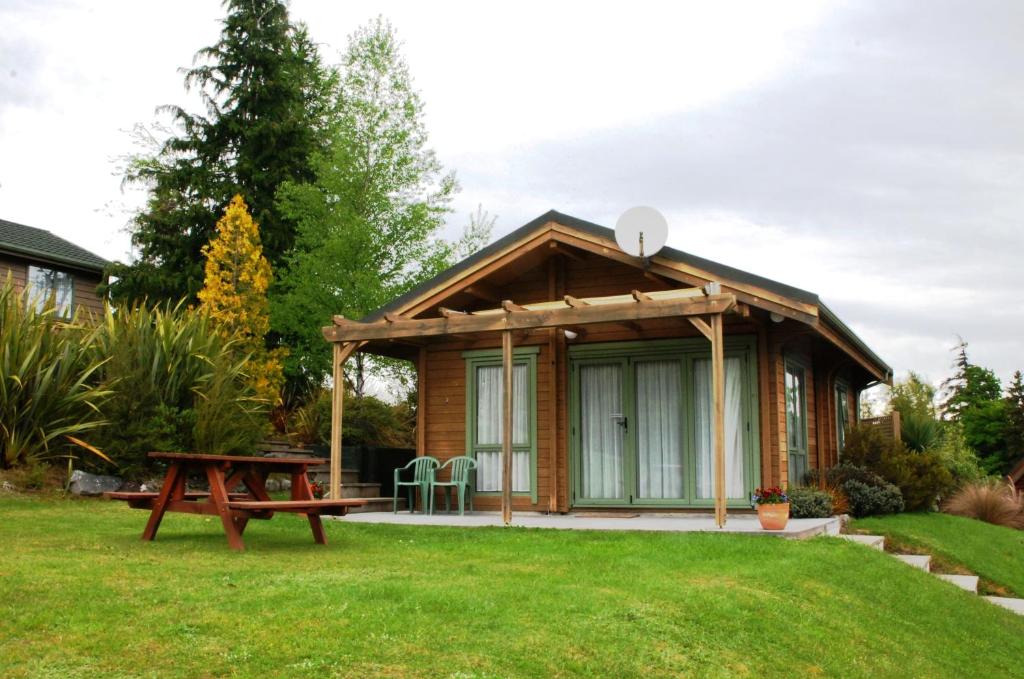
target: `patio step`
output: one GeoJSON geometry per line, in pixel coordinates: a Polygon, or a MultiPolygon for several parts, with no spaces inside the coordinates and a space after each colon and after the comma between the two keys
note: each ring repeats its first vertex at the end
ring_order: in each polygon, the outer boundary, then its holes
{"type": "Polygon", "coordinates": [[[841,534],[838,537],[849,541],[864,545],[870,548],[880,551],[884,551],[885,540],[884,536],[855,534],[841,534]]]}
{"type": "Polygon", "coordinates": [[[381,484],[377,483],[347,483],[343,482],[341,485],[341,498],[380,498],[380,492],[381,484]]]}
{"type": "Polygon", "coordinates": [[[996,605],[1000,606],[1020,615],[1024,615],[1024,599],[1016,598],[992,596],[983,596],[982,598],[996,605]]]}
{"type": "Polygon", "coordinates": [[[902,554],[894,554],[894,557],[913,567],[918,568],[926,572],[930,572],[930,567],[931,555],[902,554]]]}
{"type": "Polygon", "coordinates": [[[977,594],[979,576],[954,574],[932,573],[938,578],[949,582],[966,591],[977,594]]]}
{"type": "MultiPolygon", "coordinates": [[[[389,497],[372,497],[367,499],[367,503],[358,507],[353,507],[349,509],[349,514],[372,512],[392,512],[393,498],[389,497]]],[[[406,507],[406,498],[398,497],[398,511],[405,511],[406,507]]]]}

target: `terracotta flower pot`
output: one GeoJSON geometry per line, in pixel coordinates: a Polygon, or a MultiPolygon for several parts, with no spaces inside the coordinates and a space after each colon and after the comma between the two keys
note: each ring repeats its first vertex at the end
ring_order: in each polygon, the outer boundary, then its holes
{"type": "Polygon", "coordinates": [[[761,504],[757,506],[758,515],[761,526],[764,530],[783,530],[788,523],[790,506],[788,502],[778,504],[761,504]]]}

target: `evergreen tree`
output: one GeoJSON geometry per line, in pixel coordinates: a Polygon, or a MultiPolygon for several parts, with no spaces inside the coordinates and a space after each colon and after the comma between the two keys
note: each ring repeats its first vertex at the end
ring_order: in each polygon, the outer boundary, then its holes
{"type": "Polygon", "coordinates": [[[991,472],[1000,473],[1008,464],[1006,445],[1006,435],[1008,404],[1002,397],[1001,383],[992,370],[970,363],[967,353],[967,343],[961,339],[954,349],[957,353],[954,375],[943,383],[944,400],[941,408],[944,419],[961,424],[966,443],[976,452],[984,467],[991,472]]]}
{"type": "Polygon", "coordinates": [[[1006,445],[1007,453],[1006,458],[1008,463],[1012,465],[1024,457],[1024,377],[1019,369],[1014,374],[1006,398],[1007,408],[1006,445]]]}
{"type": "Polygon", "coordinates": [[[226,0],[227,12],[219,42],[196,53],[196,65],[185,73],[186,89],[198,88],[205,104],[205,114],[191,113],[176,105],[162,108],[171,114],[177,130],[155,153],[131,158],[125,180],[149,186],[150,193],[146,206],[134,219],[132,241],[139,257],[135,264],[113,266],[110,273],[118,278],[110,289],[116,299],[155,299],[193,297],[203,283],[202,247],[209,241],[220,210],[237,193],[247,199],[262,230],[264,252],[275,268],[294,242],[295,222],[282,215],[275,202],[276,189],[285,181],[306,181],[314,177],[310,156],[323,148],[322,138],[330,118],[327,95],[335,76],[321,66],[317,51],[303,26],[291,23],[285,3],[279,0],[226,0]]]}
{"type": "MultiPolygon", "coordinates": [[[[310,383],[322,381],[331,369],[330,346],[323,340],[320,329],[335,313],[359,319],[450,264],[455,248],[439,236],[457,185],[453,174],[445,171],[428,145],[422,103],[415,89],[392,27],[379,18],[352,35],[344,57],[336,100],[337,123],[330,142],[330,150],[314,157],[315,181],[287,183],[279,191],[281,211],[299,224],[296,244],[273,300],[274,328],[280,330],[293,352],[287,369],[291,379],[305,378],[310,383]]],[[[362,386],[361,368],[354,384],[362,386]]]]}
{"type": "Polygon", "coordinates": [[[271,266],[263,255],[258,224],[254,222],[241,196],[235,195],[216,226],[216,235],[201,251],[206,258],[204,286],[198,294],[201,305],[226,338],[234,341],[235,350],[249,357],[246,366],[249,381],[258,397],[274,405],[278,403],[283,380],[281,361],[283,350],[266,351],[265,337],[269,330],[269,308],[267,293],[271,280],[271,266]]]}

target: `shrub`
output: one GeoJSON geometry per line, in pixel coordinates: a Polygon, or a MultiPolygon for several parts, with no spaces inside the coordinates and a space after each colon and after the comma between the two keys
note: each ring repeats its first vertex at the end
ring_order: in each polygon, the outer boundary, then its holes
{"type": "Polygon", "coordinates": [[[912,451],[921,452],[934,449],[940,443],[942,436],[942,425],[938,420],[928,414],[910,412],[901,416],[901,437],[905,446],[912,451]]]}
{"type": "Polygon", "coordinates": [[[929,511],[937,508],[937,503],[951,492],[954,486],[953,478],[937,454],[933,452],[914,453],[906,450],[894,449],[893,453],[883,461],[878,470],[882,477],[899,488],[907,511],[929,511]]]}
{"type": "Polygon", "coordinates": [[[849,513],[858,518],[871,515],[896,513],[904,510],[904,502],[900,489],[872,471],[846,463],[828,469],[826,481],[829,485],[840,489],[845,496],[849,506],[849,513]]]}
{"type": "Polygon", "coordinates": [[[964,436],[962,425],[955,421],[943,422],[942,435],[934,451],[940,458],[951,475],[955,486],[983,479],[986,475],[974,450],[969,447],[964,436]]]}
{"type": "Polygon", "coordinates": [[[51,307],[40,311],[24,292],[15,292],[12,279],[9,275],[0,288],[0,468],[64,454],[67,450],[66,435],[83,435],[103,424],[100,409],[108,395],[107,391],[96,386],[92,378],[103,360],[91,355],[87,349],[92,340],[93,332],[79,325],[76,320],[66,321],[57,317],[51,307]]]}
{"type": "Polygon", "coordinates": [[[792,518],[826,518],[833,515],[833,504],[832,497],[827,491],[805,486],[803,487],[790,489],[788,494],[790,505],[790,514],[792,518]]]}
{"type": "Polygon", "coordinates": [[[867,426],[852,428],[843,451],[844,461],[875,473],[899,488],[907,510],[913,511],[933,509],[939,501],[954,488],[954,479],[940,455],[934,451],[912,452],[899,442],[887,439],[879,428],[867,426]]]}
{"type": "Polygon", "coordinates": [[[848,499],[851,514],[858,518],[866,516],[896,513],[903,511],[904,507],[903,499],[898,488],[891,484],[885,483],[881,486],[871,486],[855,479],[851,479],[845,482],[842,487],[848,499]]]}
{"type": "MultiPolygon", "coordinates": [[[[407,403],[389,404],[373,396],[358,397],[346,392],[343,419],[343,441],[345,445],[370,445],[405,448],[415,446],[414,426],[415,416],[407,403]]],[[[293,438],[301,443],[326,445],[330,444],[332,391],[324,389],[315,393],[307,403],[295,409],[290,419],[289,431],[293,438]]]]}
{"type": "Polygon", "coordinates": [[[948,513],[1011,528],[1024,529],[1024,503],[1018,491],[1010,484],[987,482],[977,482],[963,486],[942,508],[948,513]]]}
{"type": "Polygon", "coordinates": [[[223,339],[204,314],[179,304],[150,309],[140,305],[107,310],[91,348],[97,358],[106,360],[98,375],[113,393],[102,410],[111,424],[97,431],[94,442],[117,462],[125,476],[138,476],[151,467],[145,454],[151,450],[194,451],[221,454],[248,454],[267,429],[266,404],[256,399],[245,378],[245,360],[232,356],[230,340],[223,339]]]}

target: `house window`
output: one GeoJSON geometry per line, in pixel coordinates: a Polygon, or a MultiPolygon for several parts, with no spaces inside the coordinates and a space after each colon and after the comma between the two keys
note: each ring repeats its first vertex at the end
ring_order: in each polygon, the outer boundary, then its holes
{"type": "Polygon", "coordinates": [[[806,374],[804,367],[793,361],[787,359],[785,367],[785,380],[787,443],[789,460],[788,477],[790,485],[799,485],[808,468],[807,435],[806,374]]]}
{"type": "Polygon", "coordinates": [[[850,426],[849,407],[849,393],[846,384],[837,381],[835,388],[836,411],[837,431],[837,451],[841,455],[845,447],[847,432],[850,426]]]}
{"type": "MultiPolygon", "coordinates": [[[[500,492],[502,488],[503,392],[503,369],[500,351],[465,352],[467,367],[467,401],[466,412],[467,434],[467,454],[477,460],[475,487],[478,493],[500,492]]],[[[513,361],[512,493],[531,494],[536,502],[536,356],[539,351],[538,347],[525,347],[515,351],[513,361]]]]}
{"type": "Polygon", "coordinates": [[[52,307],[58,316],[64,318],[70,318],[73,300],[73,278],[69,273],[41,267],[29,265],[27,285],[29,298],[39,312],[52,307]]]}

